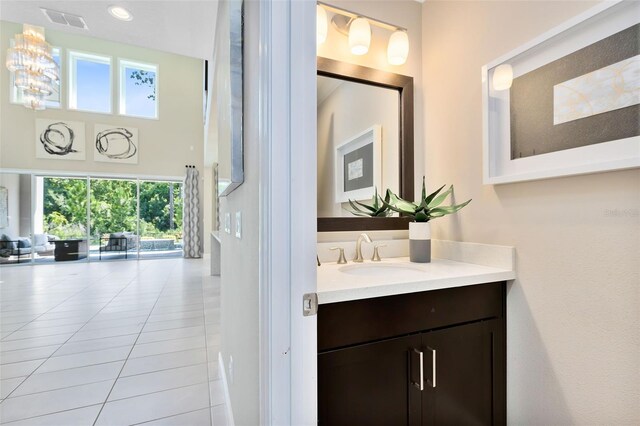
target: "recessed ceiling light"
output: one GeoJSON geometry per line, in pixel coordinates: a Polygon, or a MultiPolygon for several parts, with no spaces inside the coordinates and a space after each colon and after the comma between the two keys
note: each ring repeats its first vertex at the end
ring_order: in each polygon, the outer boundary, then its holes
{"type": "Polygon", "coordinates": [[[109,13],[114,17],[119,20],[126,21],[131,21],[133,18],[132,14],[126,9],[120,6],[117,6],[113,5],[108,8],[109,13]]]}

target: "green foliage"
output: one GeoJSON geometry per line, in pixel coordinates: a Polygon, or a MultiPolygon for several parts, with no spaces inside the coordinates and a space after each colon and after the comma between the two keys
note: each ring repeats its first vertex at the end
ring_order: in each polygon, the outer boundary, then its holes
{"type": "Polygon", "coordinates": [[[423,176],[422,193],[420,203],[418,204],[404,200],[389,190],[388,190],[383,204],[389,209],[413,218],[417,222],[427,222],[433,219],[457,212],[468,204],[472,199],[458,205],[442,206],[441,205],[447,197],[453,193],[453,184],[446,191],[441,193],[439,192],[447,185],[444,185],[432,193],[427,196],[426,191],[425,180],[423,176]]]}
{"type": "Polygon", "coordinates": [[[87,191],[86,180],[82,179],[62,178],[46,178],[44,181],[44,198],[43,202],[44,224],[44,228],[45,232],[62,238],[77,238],[86,235],[87,195],[87,191]]]}
{"type": "Polygon", "coordinates": [[[162,182],[143,182],[140,186],[140,214],[141,220],[153,225],[155,232],[149,228],[149,232],[141,232],[141,235],[158,235],[169,231],[173,231],[179,228],[181,233],[183,210],[183,202],[181,188],[181,184],[162,182]],[[173,215],[171,210],[170,194],[173,193],[173,215]]]}
{"type": "Polygon", "coordinates": [[[387,217],[393,214],[384,203],[389,203],[390,199],[390,192],[388,190],[384,200],[380,196],[376,187],[375,193],[372,198],[371,204],[369,205],[360,202],[356,200],[349,199],[349,203],[352,209],[343,208],[354,215],[364,217],[387,217]]]}
{"type": "MultiPolygon", "coordinates": [[[[137,190],[135,181],[110,179],[91,179],[90,204],[91,244],[98,244],[100,237],[116,232],[129,231],[135,233],[137,228],[137,190]]],[[[44,226],[45,232],[61,237],[81,237],[86,235],[87,209],[87,187],[85,179],[63,178],[44,178],[44,226]]],[[[144,237],[181,239],[182,234],[182,185],[178,183],[154,182],[140,182],[140,234],[144,237]],[[170,191],[173,195],[173,212],[170,206],[170,191]]]]}
{"type": "Polygon", "coordinates": [[[155,100],[156,96],[155,73],[142,70],[135,70],[130,73],[130,78],[134,80],[134,85],[147,86],[152,89],[152,93],[146,96],[148,99],[155,100]]]}
{"type": "Polygon", "coordinates": [[[136,182],[125,180],[99,179],[91,179],[91,199],[90,203],[91,219],[90,223],[91,229],[91,238],[93,243],[98,243],[100,238],[106,234],[127,231],[135,233],[137,226],[136,209],[137,211],[136,191],[136,182]]]}

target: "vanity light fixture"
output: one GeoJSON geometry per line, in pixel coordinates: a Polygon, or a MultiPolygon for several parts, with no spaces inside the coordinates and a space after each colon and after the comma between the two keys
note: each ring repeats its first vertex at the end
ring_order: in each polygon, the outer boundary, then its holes
{"type": "Polygon", "coordinates": [[[349,44],[352,54],[357,55],[363,55],[368,52],[371,40],[371,28],[369,22],[366,18],[360,17],[352,20],[349,26],[349,44]]]}
{"type": "Polygon", "coordinates": [[[408,57],[409,47],[409,42],[408,35],[406,31],[396,30],[390,37],[388,45],[387,54],[388,62],[392,65],[401,65],[405,63],[408,57]]]}
{"type": "Polygon", "coordinates": [[[371,26],[375,26],[392,32],[388,43],[387,52],[388,62],[392,65],[401,65],[405,63],[407,59],[409,50],[409,42],[407,29],[376,19],[356,13],[324,3],[318,1],[317,6],[317,44],[319,45],[326,40],[328,28],[327,22],[328,22],[327,12],[333,13],[331,21],[337,31],[348,36],[349,46],[352,54],[357,55],[364,55],[368,53],[371,42],[372,35],[371,26]]]}
{"type": "Polygon", "coordinates": [[[108,10],[111,15],[115,18],[122,21],[131,21],[133,18],[132,14],[126,9],[123,7],[115,5],[113,5],[108,7],[108,10]]]}
{"type": "Polygon", "coordinates": [[[493,82],[493,90],[500,91],[507,90],[511,87],[513,80],[513,70],[511,64],[502,64],[494,69],[492,80],[493,82]]]}
{"type": "Polygon", "coordinates": [[[326,40],[328,32],[328,19],[326,10],[322,6],[318,4],[317,7],[317,20],[316,24],[317,34],[317,45],[323,44],[326,40]]]}

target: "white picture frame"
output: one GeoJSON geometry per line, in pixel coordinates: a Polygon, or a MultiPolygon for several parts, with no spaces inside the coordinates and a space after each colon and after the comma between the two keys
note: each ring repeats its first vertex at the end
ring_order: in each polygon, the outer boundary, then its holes
{"type": "Polygon", "coordinates": [[[640,2],[617,1],[613,2],[603,2],[482,67],[483,131],[483,184],[500,184],[633,168],[640,167],[640,137],[636,136],[521,158],[512,159],[510,139],[510,107],[509,90],[498,91],[493,89],[493,73],[498,66],[504,64],[512,65],[514,79],[638,23],[640,18],[640,2]]]}
{"type": "Polygon", "coordinates": [[[138,164],[139,149],[138,129],[128,126],[96,124],[94,128],[93,148],[94,154],[94,161],[99,162],[121,163],[128,164],[138,164]]]}
{"type": "Polygon", "coordinates": [[[83,122],[64,120],[40,119],[36,119],[35,132],[35,157],[39,159],[58,160],[77,160],[81,161],[86,159],[85,125],[83,122]]]}
{"type": "Polygon", "coordinates": [[[349,139],[335,148],[335,203],[345,203],[350,200],[370,200],[375,192],[376,187],[381,191],[382,173],[382,127],[377,124],[349,139]],[[352,159],[345,170],[345,158],[368,146],[372,146],[371,159],[369,156],[352,159]],[[357,189],[350,190],[345,188],[345,181],[360,179],[366,179],[359,183],[357,189]]]}

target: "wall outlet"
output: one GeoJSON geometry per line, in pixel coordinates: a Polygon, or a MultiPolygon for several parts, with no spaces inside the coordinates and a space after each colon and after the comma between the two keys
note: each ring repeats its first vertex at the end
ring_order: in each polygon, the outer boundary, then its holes
{"type": "Polygon", "coordinates": [[[227,234],[231,234],[231,217],[229,212],[227,212],[226,214],[225,212],[224,223],[224,230],[227,234]]]}
{"type": "Polygon", "coordinates": [[[239,211],[237,212],[236,213],[236,219],[235,234],[236,238],[241,239],[242,237],[242,215],[240,211],[239,211]]]}
{"type": "Polygon", "coordinates": [[[233,374],[234,370],[233,357],[231,356],[229,357],[228,368],[228,377],[229,385],[232,385],[234,380],[233,374]]]}

